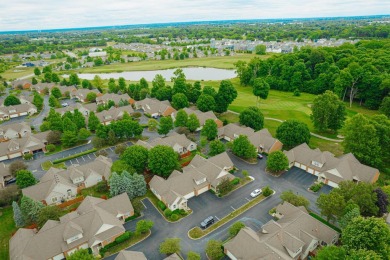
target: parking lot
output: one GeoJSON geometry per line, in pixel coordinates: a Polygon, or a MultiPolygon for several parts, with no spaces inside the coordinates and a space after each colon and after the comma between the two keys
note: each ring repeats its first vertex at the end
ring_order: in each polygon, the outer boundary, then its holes
{"type": "MultiPolygon", "coordinates": [[[[69,160],[65,162],[65,165],[68,167],[75,164],[81,165],[79,164],[85,164],[95,160],[98,155],[97,152],[88,154],[69,160]]],[[[107,157],[111,158],[114,162],[114,160],[118,160],[119,158],[117,154],[115,154],[115,146],[111,146],[113,147],[108,147],[104,149],[101,149],[100,152],[103,151],[107,152],[107,157]]],[[[129,146],[133,144],[131,142],[127,142],[123,144],[127,146],[129,146]]],[[[83,151],[76,151],[78,152],[74,152],[74,154],[78,153],[83,152],[83,151]]],[[[72,154],[71,152],[70,154],[66,156],[71,156],[72,154]]],[[[85,151],[89,149],[85,149],[83,150],[85,151]]]]}

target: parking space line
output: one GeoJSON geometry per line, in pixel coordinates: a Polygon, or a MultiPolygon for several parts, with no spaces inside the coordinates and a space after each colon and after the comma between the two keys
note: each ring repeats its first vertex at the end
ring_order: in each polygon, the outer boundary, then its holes
{"type": "Polygon", "coordinates": [[[80,157],[84,160],[82,161],[85,161],[84,156],[80,157]]]}
{"type": "Polygon", "coordinates": [[[92,159],[89,154],[88,155],[89,159],[92,159]]]}
{"type": "Polygon", "coordinates": [[[77,158],[74,159],[77,161],[78,165],[79,163],[79,162],[77,158]]]}
{"type": "Polygon", "coordinates": [[[140,200],[143,205],[146,210],[147,208],[143,201],[141,200],[140,200]]]}
{"type": "Polygon", "coordinates": [[[232,206],[230,207],[234,210],[236,209],[232,206]]]}
{"type": "Polygon", "coordinates": [[[108,148],[112,151],[114,151],[112,147],[108,148]]]}
{"type": "Polygon", "coordinates": [[[72,160],[68,161],[72,164],[70,165],[73,165],[72,160]]]}
{"type": "Polygon", "coordinates": [[[246,198],[245,198],[249,203],[250,199],[246,198]]]}
{"type": "Polygon", "coordinates": [[[216,215],[215,217],[219,222],[220,220],[216,215]]]}

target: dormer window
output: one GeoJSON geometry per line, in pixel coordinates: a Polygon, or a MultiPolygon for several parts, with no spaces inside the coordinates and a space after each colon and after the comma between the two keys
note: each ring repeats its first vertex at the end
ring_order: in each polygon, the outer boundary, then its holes
{"type": "Polygon", "coordinates": [[[318,162],[314,161],[312,161],[312,165],[313,165],[317,167],[322,167],[322,164],[318,162]]]}

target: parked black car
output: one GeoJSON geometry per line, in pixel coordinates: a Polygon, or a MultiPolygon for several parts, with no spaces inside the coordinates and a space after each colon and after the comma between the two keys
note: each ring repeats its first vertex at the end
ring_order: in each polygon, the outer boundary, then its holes
{"type": "Polygon", "coordinates": [[[11,184],[16,182],[16,178],[12,178],[10,179],[6,181],[5,180],[6,185],[11,184]]]}
{"type": "Polygon", "coordinates": [[[208,217],[203,221],[202,221],[200,225],[202,229],[205,229],[211,225],[215,222],[214,217],[210,216],[208,217]]]}

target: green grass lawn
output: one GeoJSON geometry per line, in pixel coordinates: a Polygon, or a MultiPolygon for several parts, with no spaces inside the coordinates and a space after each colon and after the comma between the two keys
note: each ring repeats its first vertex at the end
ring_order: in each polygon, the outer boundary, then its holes
{"type": "Polygon", "coordinates": [[[9,241],[11,237],[11,236],[17,229],[14,222],[13,217],[13,212],[12,207],[8,207],[0,209],[0,259],[9,259],[9,241]]]}
{"type": "Polygon", "coordinates": [[[99,198],[102,198],[104,196],[108,198],[109,198],[109,191],[101,192],[100,193],[97,189],[97,185],[87,188],[81,190],[81,194],[85,197],[87,196],[91,196],[99,198]]]}
{"type": "MultiPolygon", "coordinates": [[[[145,61],[126,63],[119,63],[97,67],[81,69],[80,68],[79,72],[84,73],[103,73],[107,72],[130,71],[153,70],[166,69],[171,69],[181,67],[191,67],[195,66],[204,67],[209,67],[227,69],[234,69],[234,63],[240,60],[248,61],[257,55],[251,54],[237,54],[233,56],[213,57],[197,58],[181,60],[160,60],[162,61],[154,60],[145,61]]],[[[256,56],[263,59],[270,57],[269,55],[262,56],[256,56]]]]}
{"type": "Polygon", "coordinates": [[[66,166],[64,162],[58,164],[54,164],[50,161],[46,161],[41,164],[42,169],[46,171],[48,170],[52,167],[58,168],[61,169],[66,169],[66,166]]]}

